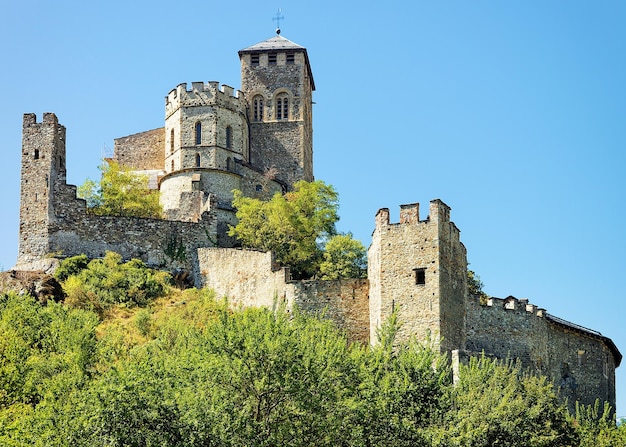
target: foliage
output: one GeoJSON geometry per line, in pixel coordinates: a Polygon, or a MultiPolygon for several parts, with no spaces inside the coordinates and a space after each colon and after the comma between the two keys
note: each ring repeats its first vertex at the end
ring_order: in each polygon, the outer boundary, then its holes
{"type": "Polygon", "coordinates": [[[233,204],[237,211],[238,224],[230,229],[229,235],[234,236],[246,247],[274,252],[277,262],[290,267],[294,278],[310,278],[318,272],[322,256],[321,244],[336,233],[335,224],[338,220],[337,210],[338,206],[338,196],[333,188],[321,181],[310,182],[300,181],[294,185],[294,191],[283,194],[277,193],[268,201],[246,197],[239,191],[235,191],[233,204]]]}
{"type": "MultiPolygon", "coordinates": [[[[107,318],[98,326],[97,314],[54,303],[43,306],[31,297],[14,295],[0,295],[0,446],[238,446],[493,446],[622,446],[626,438],[624,428],[615,426],[609,407],[579,407],[576,415],[568,417],[551,384],[546,379],[525,374],[518,365],[481,358],[460,366],[458,382],[453,386],[447,358],[416,342],[398,343],[395,338],[398,328],[396,314],[387,319],[379,334],[380,344],[370,348],[350,343],[328,322],[303,315],[296,311],[260,309],[229,310],[227,302],[216,302],[214,292],[187,288],[150,301],[148,306],[128,308],[116,318],[107,318]]],[[[72,282],[90,270],[89,266],[65,279],[72,282]]]]}
{"type": "Polygon", "coordinates": [[[473,447],[502,446],[570,446],[576,439],[572,426],[567,422],[565,405],[559,402],[553,386],[546,377],[529,375],[522,372],[520,365],[481,357],[470,359],[469,364],[460,366],[458,383],[451,389],[451,409],[445,417],[443,427],[435,437],[435,446],[469,446],[473,447]]]}
{"type": "Polygon", "coordinates": [[[572,424],[576,427],[580,440],[579,447],[603,447],[622,446],[626,445],[626,428],[623,424],[618,427],[615,423],[615,418],[610,406],[606,402],[602,408],[597,400],[594,405],[586,406],[576,403],[575,414],[570,417],[572,424]]]}
{"type": "Polygon", "coordinates": [[[289,266],[293,277],[299,279],[309,278],[318,276],[324,279],[336,279],[348,277],[361,278],[366,276],[366,258],[364,246],[350,234],[336,234],[335,224],[338,220],[338,196],[332,187],[321,181],[310,182],[300,181],[294,185],[294,191],[284,194],[277,193],[270,200],[264,201],[257,198],[244,197],[240,191],[235,191],[233,204],[237,210],[238,225],[230,228],[229,234],[236,237],[244,247],[253,248],[265,251],[273,251],[279,264],[289,266]]]}
{"type": "Polygon", "coordinates": [[[468,269],[467,272],[467,277],[468,293],[472,296],[478,297],[482,303],[486,303],[488,296],[483,290],[484,285],[477,274],[473,271],[468,269]]]}
{"type": "Polygon", "coordinates": [[[338,234],[331,237],[326,244],[323,254],[323,259],[319,267],[321,279],[330,280],[335,280],[341,278],[364,278],[367,274],[367,264],[366,249],[360,241],[353,238],[351,233],[346,234],[338,234]]]}
{"type": "Polygon", "coordinates": [[[158,218],[162,218],[162,208],[160,204],[158,191],[151,190],[148,186],[148,176],[135,173],[128,167],[123,166],[112,160],[108,160],[99,167],[102,173],[100,181],[96,182],[88,179],[77,189],[78,197],[85,199],[90,213],[98,215],[127,216],[158,218]]]}
{"type": "Polygon", "coordinates": [[[70,309],[60,304],[51,302],[45,307],[28,295],[10,294],[0,295],[0,411],[7,410],[11,405],[20,404],[34,406],[46,399],[60,399],[71,390],[82,385],[88,377],[90,367],[93,363],[96,349],[95,329],[98,321],[93,314],[79,310],[70,309]]]}
{"type": "Polygon", "coordinates": [[[78,275],[82,270],[86,269],[89,263],[89,258],[83,254],[64,259],[54,273],[55,278],[60,281],[64,281],[70,276],[74,275],[78,275]]]}
{"type": "Polygon", "coordinates": [[[120,255],[112,252],[107,252],[103,259],[95,259],[91,261],[83,268],[79,269],[84,263],[84,258],[79,256],[66,259],[61,264],[59,277],[66,277],[62,284],[66,295],[65,303],[72,307],[92,310],[101,313],[113,305],[122,304],[131,307],[137,305],[141,306],[166,293],[170,276],[164,272],[155,271],[149,268],[141,261],[136,259],[123,263],[120,255]]]}

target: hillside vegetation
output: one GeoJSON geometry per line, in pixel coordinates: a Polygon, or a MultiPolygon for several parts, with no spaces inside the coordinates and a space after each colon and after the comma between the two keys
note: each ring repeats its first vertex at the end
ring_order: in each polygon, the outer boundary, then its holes
{"type": "Polygon", "coordinates": [[[99,262],[70,258],[56,274],[67,294],[64,304],[50,301],[45,306],[27,294],[0,293],[0,446],[459,446],[623,446],[626,442],[626,430],[615,427],[607,408],[580,408],[577,415],[569,415],[546,379],[525,374],[516,364],[477,359],[460,369],[460,379],[454,386],[446,360],[428,348],[412,342],[400,346],[393,341],[397,326],[393,317],[381,331],[381,344],[373,348],[350,343],[330,323],[283,309],[230,309],[226,301],[207,290],[179,290],[169,285],[167,275],[149,270],[139,261],[124,263],[112,253],[99,262]]]}

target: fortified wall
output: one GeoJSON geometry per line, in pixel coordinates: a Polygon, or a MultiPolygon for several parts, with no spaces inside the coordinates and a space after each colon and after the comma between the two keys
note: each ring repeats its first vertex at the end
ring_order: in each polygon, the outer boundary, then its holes
{"type": "Polygon", "coordinates": [[[65,130],[53,113],[45,113],[42,122],[38,123],[34,114],[25,114],[23,124],[22,163],[22,176],[20,210],[20,234],[17,269],[30,270],[29,265],[53,254],[64,257],[85,254],[91,258],[103,257],[106,251],[114,251],[120,253],[124,259],[138,258],[153,266],[168,268],[184,268],[194,272],[197,265],[197,247],[211,245],[217,234],[216,222],[209,209],[197,223],[145,218],[91,215],[87,213],[86,202],[76,196],[76,186],[66,184],[66,167],[65,130]]]}
{"type": "Polygon", "coordinates": [[[476,355],[484,352],[499,358],[518,359],[524,368],[547,376],[560,388],[561,396],[567,398],[572,410],[576,401],[592,404],[598,397],[609,402],[615,402],[615,370],[621,361],[622,355],[612,341],[598,332],[583,327],[549,314],[546,310],[529,303],[527,299],[517,299],[511,296],[505,299],[489,298],[486,303],[481,303],[477,297],[470,297],[467,301],[467,353],[476,355]]]}

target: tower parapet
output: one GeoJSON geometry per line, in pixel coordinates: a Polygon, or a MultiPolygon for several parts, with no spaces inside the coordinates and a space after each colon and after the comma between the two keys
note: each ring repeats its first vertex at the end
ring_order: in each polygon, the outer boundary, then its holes
{"type": "Polygon", "coordinates": [[[187,89],[187,83],[182,83],[170,91],[166,97],[165,117],[166,119],[182,107],[211,106],[217,106],[224,107],[245,115],[246,111],[246,103],[242,92],[224,84],[220,87],[218,81],[210,81],[206,83],[202,82],[193,82],[190,90],[187,89]]]}

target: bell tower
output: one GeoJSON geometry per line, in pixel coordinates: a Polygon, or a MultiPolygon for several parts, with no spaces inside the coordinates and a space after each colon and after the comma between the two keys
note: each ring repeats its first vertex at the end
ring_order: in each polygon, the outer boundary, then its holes
{"type": "Polygon", "coordinates": [[[261,170],[273,172],[276,178],[285,182],[291,187],[298,180],[313,181],[312,134],[312,93],[315,87],[307,52],[305,48],[279,35],[278,29],[277,35],[269,39],[246,48],[239,51],[241,66],[241,88],[247,102],[247,113],[250,130],[250,163],[261,170]]]}

